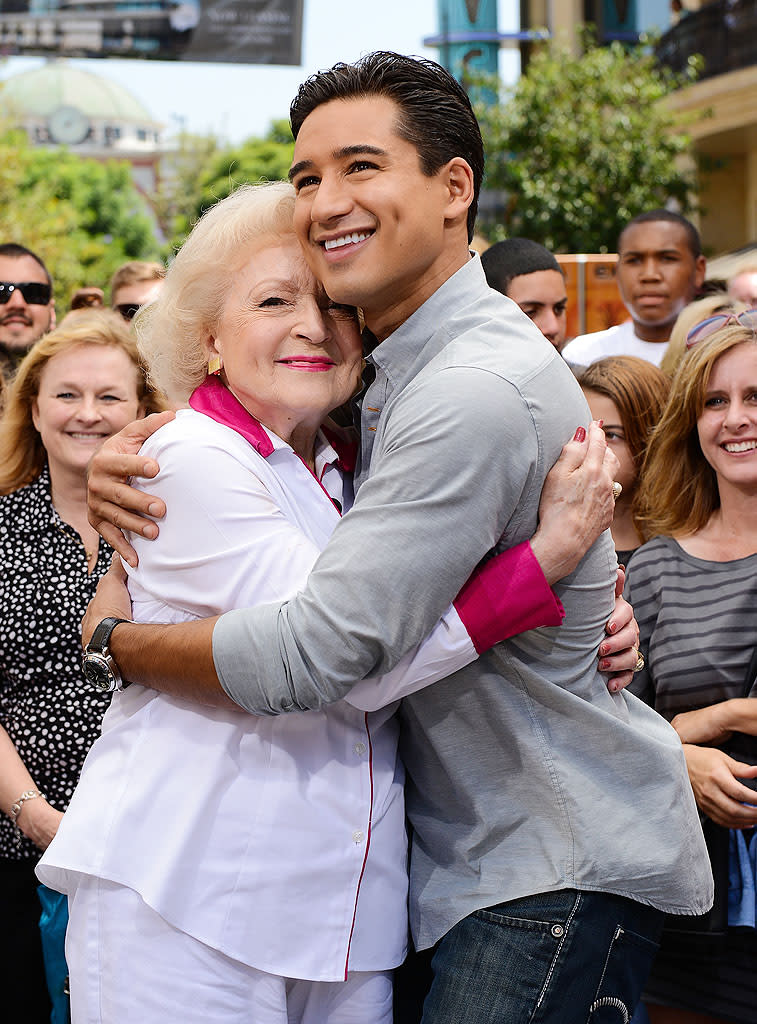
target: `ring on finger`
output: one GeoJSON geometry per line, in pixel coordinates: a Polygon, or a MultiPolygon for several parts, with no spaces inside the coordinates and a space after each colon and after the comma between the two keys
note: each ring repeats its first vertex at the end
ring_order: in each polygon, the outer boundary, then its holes
{"type": "Polygon", "coordinates": [[[640,650],[637,649],[637,658],[635,666],[633,672],[637,673],[644,669],[645,665],[645,660],[643,655],[640,650]]]}
{"type": "Polygon", "coordinates": [[[614,481],[612,485],[612,492],[613,500],[616,501],[620,496],[622,492],[622,485],[618,481],[614,481]]]}

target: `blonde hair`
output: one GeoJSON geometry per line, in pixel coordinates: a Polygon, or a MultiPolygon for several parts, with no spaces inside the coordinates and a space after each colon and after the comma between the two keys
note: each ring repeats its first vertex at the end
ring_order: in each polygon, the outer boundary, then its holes
{"type": "Polygon", "coordinates": [[[715,362],[728,351],[744,343],[757,344],[757,336],[754,331],[736,324],[728,324],[692,347],[680,365],[673,380],[670,395],[664,412],[653,432],[642,468],[638,518],[647,539],[663,534],[691,533],[703,528],[721,504],[716,474],[701,452],[696,423],[704,408],[705,395],[715,362]]]}
{"type": "Polygon", "coordinates": [[[120,266],[113,275],[109,285],[112,304],[119,289],[136,284],[149,281],[162,281],[165,276],[165,268],[162,263],[143,261],[128,261],[120,266]]]}
{"type": "Polygon", "coordinates": [[[160,411],[166,407],[162,396],[157,395],[149,383],[139,357],[135,340],[128,326],[118,314],[105,309],[69,313],[57,328],[40,339],[22,361],[12,385],[7,391],[6,404],[0,423],[0,494],[6,494],[30,483],[39,475],[45,465],[46,453],[32,417],[33,404],[38,395],[41,376],[45,366],[53,358],[78,346],[90,344],[114,347],[123,350],[137,370],[137,396],[145,413],[160,411]]]}
{"type": "Polygon", "coordinates": [[[176,405],[185,404],[192,392],[206,377],[209,352],[208,341],[216,332],[235,274],[250,257],[252,252],[266,242],[293,235],[294,189],[285,181],[243,186],[207,211],[196,224],[168,270],[159,296],[138,314],[134,322],[140,352],[148,367],[151,381],[176,405]]]}
{"type": "Polygon", "coordinates": [[[745,308],[743,304],[735,301],[725,291],[713,293],[686,305],[677,318],[672,329],[668,345],[660,364],[660,369],[670,377],[673,377],[679,364],[686,353],[686,338],[689,332],[695,325],[719,312],[739,312],[745,308]]]}

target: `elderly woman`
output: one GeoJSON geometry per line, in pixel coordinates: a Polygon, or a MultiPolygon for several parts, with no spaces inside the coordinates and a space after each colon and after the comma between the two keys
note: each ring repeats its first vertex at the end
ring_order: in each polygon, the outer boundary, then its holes
{"type": "Polygon", "coordinates": [[[757,596],[757,310],[712,316],[689,331],[689,350],[674,379],[668,404],[652,438],[642,474],[641,505],[643,527],[652,539],[637,551],[630,565],[627,589],[639,619],[646,665],[632,687],[674,725],[681,738],[696,800],[705,823],[716,881],[716,912],[700,924],[700,935],[691,935],[691,927],[670,922],[648,984],[646,999],[653,1024],[707,1024],[724,1020],[757,1023],[757,908],[755,903],[757,706],[754,696],[755,609],[757,596]]]}
{"type": "MultiPolygon", "coordinates": [[[[59,835],[38,870],[41,878],[70,895],[71,919],[68,942],[74,1019],[126,1021],[137,1012],[141,1024],[169,1019],[283,1022],[388,1022],[391,1018],[391,969],[403,959],[406,943],[406,869],[402,777],[396,758],[397,729],[389,702],[456,669],[505,634],[562,616],[526,545],[490,561],[423,644],[380,680],[363,680],[345,700],[318,712],[257,720],[234,710],[204,708],[135,685],[116,694],[59,835]],[[485,623],[478,612],[477,582],[496,579],[501,560],[521,565],[517,618],[485,623]]],[[[134,615],[141,621],[178,622],[288,597],[298,591],[352,496],[349,474],[354,450],[340,433],[322,424],[327,413],[349,399],[359,385],[361,347],[355,310],[332,303],[309,271],[292,230],[293,190],[284,184],[241,189],[203,216],[168,272],[162,293],[137,324],[153,377],[176,403],[190,403],[143,448],[161,467],[149,486],[170,509],[157,542],[134,536],[140,565],[129,574],[134,615]],[[224,267],[224,287],[207,269],[224,267]]]]}
{"type": "Polygon", "coordinates": [[[21,363],[0,427],[0,799],[0,881],[4,911],[0,963],[5,1018],[33,1023],[51,1020],[44,978],[38,924],[40,912],[34,866],[56,831],[73,792],[87,750],[98,733],[109,698],[81,685],[79,624],[87,604],[110,561],[111,551],[86,520],[86,465],[99,444],[134,418],[161,408],[146,383],[133,338],[115,314],[80,314],[40,340],[21,363]]]}

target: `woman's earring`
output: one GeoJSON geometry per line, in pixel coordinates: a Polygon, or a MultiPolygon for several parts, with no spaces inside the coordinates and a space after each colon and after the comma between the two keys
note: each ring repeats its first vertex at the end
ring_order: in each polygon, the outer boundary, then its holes
{"type": "Polygon", "coordinates": [[[219,375],[223,366],[222,357],[218,354],[213,354],[208,361],[208,375],[219,375]]]}

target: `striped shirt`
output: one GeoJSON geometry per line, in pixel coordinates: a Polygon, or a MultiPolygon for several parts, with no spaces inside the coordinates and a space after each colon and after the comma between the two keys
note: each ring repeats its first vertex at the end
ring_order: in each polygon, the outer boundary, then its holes
{"type": "Polygon", "coordinates": [[[635,676],[630,688],[669,720],[677,713],[709,706],[715,703],[742,696],[746,671],[756,642],[755,613],[757,606],[757,554],[727,562],[708,561],[689,554],[671,537],[660,536],[638,549],[629,567],[624,596],[633,604],[641,635],[641,650],[646,662],[645,669],[635,676]]]}

